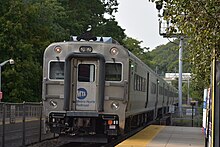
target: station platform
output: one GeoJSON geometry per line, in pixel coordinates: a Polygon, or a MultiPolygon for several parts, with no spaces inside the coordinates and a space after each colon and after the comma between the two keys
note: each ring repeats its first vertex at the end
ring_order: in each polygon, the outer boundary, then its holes
{"type": "Polygon", "coordinates": [[[202,129],[197,127],[187,127],[171,126],[151,125],[124,141],[117,145],[116,147],[204,147],[205,145],[204,136],[202,132],[202,129]]]}

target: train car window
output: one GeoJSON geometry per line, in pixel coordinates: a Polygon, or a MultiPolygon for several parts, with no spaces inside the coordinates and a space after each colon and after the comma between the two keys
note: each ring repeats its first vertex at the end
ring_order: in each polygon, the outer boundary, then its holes
{"type": "Polygon", "coordinates": [[[64,79],[64,62],[58,61],[60,62],[55,61],[51,61],[50,64],[49,78],[52,79],[64,79]]]}
{"type": "Polygon", "coordinates": [[[139,91],[144,91],[142,92],[146,91],[146,81],[148,81],[144,78],[136,74],[134,74],[134,90],[139,91]]]}
{"type": "Polygon", "coordinates": [[[163,95],[163,87],[161,86],[159,86],[159,94],[162,95],[163,95]]]}
{"type": "Polygon", "coordinates": [[[164,89],[164,95],[167,96],[167,89],[164,89]]]}
{"type": "Polygon", "coordinates": [[[105,71],[106,69],[105,76],[105,80],[108,81],[121,81],[122,77],[122,64],[120,63],[106,63],[105,71]]]}
{"type": "Polygon", "coordinates": [[[134,90],[137,90],[137,76],[138,75],[134,74],[134,90]]]}
{"type": "Polygon", "coordinates": [[[139,92],[141,88],[141,84],[140,80],[141,80],[140,76],[137,75],[137,81],[138,85],[137,89],[139,92]]]}
{"type": "Polygon", "coordinates": [[[151,92],[152,94],[156,94],[156,84],[152,82],[151,83],[151,92]]]}
{"type": "Polygon", "coordinates": [[[171,92],[169,90],[168,92],[168,97],[172,96],[171,95],[171,92]]]}
{"type": "Polygon", "coordinates": [[[146,79],[144,78],[142,78],[142,91],[146,91],[146,79]]]}
{"type": "Polygon", "coordinates": [[[94,82],[95,78],[95,65],[93,64],[79,64],[78,67],[78,81],[81,82],[94,82]]]}
{"type": "Polygon", "coordinates": [[[134,76],[134,88],[136,89],[133,89],[139,91],[139,84],[140,86],[139,81],[139,77],[136,73],[134,76]]]}

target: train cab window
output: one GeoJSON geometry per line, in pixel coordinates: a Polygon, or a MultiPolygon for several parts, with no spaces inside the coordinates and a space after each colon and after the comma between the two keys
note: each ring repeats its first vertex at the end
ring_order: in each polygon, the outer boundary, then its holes
{"type": "Polygon", "coordinates": [[[51,61],[50,64],[49,78],[52,79],[64,79],[64,62],[58,61],[60,62],[55,61],[51,61]]]}
{"type": "Polygon", "coordinates": [[[105,71],[106,69],[105,76],[105,80],[108,81],[121,81],[122,77],[122,64],[120,63],[106,63],[105,71]]]}
{"type": "Polygon", "coordinates": [[[95,65],[93,64],[79,64],[78,67],[78,81],[81,82],[94,82],[95,80],[95,65]]]}

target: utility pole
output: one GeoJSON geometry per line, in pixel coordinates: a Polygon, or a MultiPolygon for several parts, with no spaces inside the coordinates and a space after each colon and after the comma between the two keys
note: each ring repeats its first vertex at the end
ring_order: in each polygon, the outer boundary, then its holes
{"type": "Polygon", "coordinates": [[[162,19],[164,18],[164,13],[162,13],[161,15],[160,10],[163,9],[164,1],[157,0],[156,3],[156,9],[158,10],[159,24],[159,34],[164,37],[169,38],[175,38],[180,37],[180,41],[179,48],[180,46],[179,53],[179,69],[178,92],[178,98],[179,104],[178,103],[179,114],[181,118],[182,116],[182,61],[183,43],[183,37],[182,33],[178,31],[178,28],[176,28],[172,24],[170,20],[166,20],[162,19]],[[173,27],[177,30],[175,31],[172,31],[171,27],[173,27]],[[165,21],[165,23],[163,22],[165,21]]]}
{"type": "Polygon", "coordinates": [[[179,77],[178,86],[179,94],[178,92],[179,96],[178,98],[179,102],[178,106],[179,108],[179,115],[182,116],[182,59],[183,45],[183,38],[181,35],[180,39],[180,43],[179,47],[180,45],[179,54],[179,77]]]}

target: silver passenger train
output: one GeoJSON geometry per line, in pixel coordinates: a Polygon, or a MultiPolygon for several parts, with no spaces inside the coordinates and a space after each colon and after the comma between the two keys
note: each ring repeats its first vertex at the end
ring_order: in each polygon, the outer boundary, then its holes
{"type": "Polygon", "coordinates": [[[47,47],[44,54],[43,73],[43,101],[45,121],[45,130],[65,136],[78,137],[78,141],[85,142],[107,142],[107,139],[128,132],[134,128],[151,122],[157,118],[161,117],[169,111],[169,106],[177,103],[177,90],[167,83],[138,58],[133,54],[110,37],[97,37],[89,38],[72,37],[72,41],[53,43],[47,47]]]}

